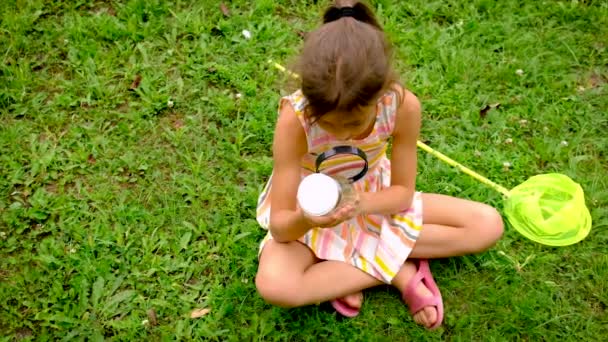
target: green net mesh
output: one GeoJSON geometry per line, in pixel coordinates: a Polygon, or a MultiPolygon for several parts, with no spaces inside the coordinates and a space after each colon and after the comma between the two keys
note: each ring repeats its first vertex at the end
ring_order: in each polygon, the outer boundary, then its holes
{"type": "Polygon", "coordinates": [[[513,228],[528,238],[539,243],[552,246],[563,246],[577,243],[587,236],[591,228],[591,217],[586,205],[583,191],[580,185],[563,174],[545,174],[532,177],[510,191],[510,195],[505,202],[505,213],[513,228]]]}

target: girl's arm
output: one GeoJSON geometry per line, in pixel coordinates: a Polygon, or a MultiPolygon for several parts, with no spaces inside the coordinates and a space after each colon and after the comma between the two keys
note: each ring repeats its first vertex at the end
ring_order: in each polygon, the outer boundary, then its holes
{"type": "Polygon", "coordinates": [[[312,228],[296,206],[296,195],[301,175],[301,159],[307,151],[307,142],[305,133],[290,102],[284,101],[281,106],[279,118],[275,129],[273,145],[273,158],[274,162],[273,169],[272,184],[270,192],[271,200],[270,225],[269,229],[274,239],[278,242],[286,242],[296,240],[305,234],[308,230],[312,228]]]}
{"type": "Polygon", "coordinates": [[[410,207],[415,190],[415,181],[417,169],[417,147],[416,142],[419,134],[421,123],[421,108],[420,103],[415,95],[405,89],[402,93],[402,104],[397,108],[396,120],[394,129],[391,162],[391,186],[381,191],[360,193],[359,212],[363,214],[394,214],[410,207]]]}
{"type": "Polygon", "coordinates": [[[356,215],[356,209],[352,206],[347,206],[328,215],[319,217],[307,217],[297,205],[296,196],[301,177],[301,160],[308,148],[305,132],[296,115],[292,106],[287,102],[282,102],[281,112],[276,126],[273,147],[274,166],[271,191],[270,192],[271,199],[270,225],[269,229],[276,242],[287,242],[296,240],[305,234],[310,229],[316,227],[332,227],[356,215]]]}

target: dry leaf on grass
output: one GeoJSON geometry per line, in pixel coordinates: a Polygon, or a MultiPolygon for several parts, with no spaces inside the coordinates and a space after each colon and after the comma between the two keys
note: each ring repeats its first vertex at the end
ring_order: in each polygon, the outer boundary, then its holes
{"type": "Polygon", "coordinates": [[[175,129],[179,129],[183,128],[185,124],[184,124],[183,120],[179,119],[176,119],[172,124],[175,129]]]}
{"type": "Polygon", "coordinates": [[[132,90],[134,90],[138,88],[141,82],[142,78],[142,76],[138,74],[137,74],[134,79],[129,89],[132,90]]]}
{"type": "Polygon", "coordinates": [[[209,308],[206,308],[202,309],[196,309],[192,311],[190,317],[193,318],[193,319],[202,317],[210,313],[211,310],[209,308]]]}
{"type": "Polygon", "coordinates": [[[296,32],[299,37],[303,39],[305,39],[306,38],[308,33],[304,31],[300,30],[297,30],[296,32]]]}
{"type": "Polygon", "coordinates": [[[152,308],[147,311],[148,320],[150,325],[152,326],[156,326],[158,324],[157,317],[155,310],[152,308]]]}
{"type": "Polygon", "coordinates": [[[222,2],[220,5],[220,9],[223,14],[225,17],[229,17],[230,16],[230,12],[227,6],[222,2]]]}
{"type": "Polygon", "coordinates": [[[499,108],[500,107],[500,103],[495,103],[493,104],[487,105],[481,109],[480,110],[480,116],[481,118],[485,118],[490,110],[499,108]]]}
{"type": "Polygon", "coordinates": [[[601,74],[597,73],[593,73],[589,78],[588,85],[589,88],[594,88],[598,87],[603,84],[608,83],[608,78],[605,77],[601,74]]]}

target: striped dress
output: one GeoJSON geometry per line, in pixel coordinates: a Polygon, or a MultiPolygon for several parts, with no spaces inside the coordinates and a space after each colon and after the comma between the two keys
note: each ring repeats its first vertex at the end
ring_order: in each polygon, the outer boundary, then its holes
{"type": "MultiPolygon", "coordinates": [[[[298,240],[308,246],[318,258],[325,260],[343,261],[360,269],[386,283],[390,283],[409,255],[419,235],[422,225],[422,202],[420,193],[415,193],[411,207],[401,212],[391,215],[374,214],[357,216],[332,228],[313,228],[298,240]]],[[[292,105],[306,133],[308,148],[308,152],[303,158],[301,163],[302,169],[301,176],[304,177],[314,172],[317,155],[335,146],[344,145],[356,146],[368,155],[369,170],[365,177],[354,184],[356,191],[375,192],[390,186],[391,166],[386,154],[388,140],[391,136],[395,123],[397,108],[397,93],[388,92],[378,100],[376,119],[372,132],[365,139],[343,141],[337,139],[317,125],[311,124],[304,118],[304,109],[307,101],[300,90],[283,98],[292,105]]],[[[257,220],[263,228],[268,229],[270,218],[270,191],[272,184],[272,175],[259,198],[257,208],[257,220]]],[[[352,156],[343,156],[336,160],[332,159],[329,172],[333,174],[361,168],[361,161],[352,156]]],[[[272,237],[269,232],[261,243],[260,252],[264,245],[272,237]]]]}

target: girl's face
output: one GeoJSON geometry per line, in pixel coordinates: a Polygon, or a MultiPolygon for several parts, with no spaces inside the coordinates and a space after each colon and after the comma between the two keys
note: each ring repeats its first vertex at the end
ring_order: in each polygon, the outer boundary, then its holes
{"type": "Polygon", "coordinates": [[[320,118],[317,122],[319,126],[340,140],[358,139],[362,139],[366,137],[370,134],[376,119],[376,102],[364,107],[360,107],[355,110],[349,112],[333,111],[326,114],[320,118]]]}

